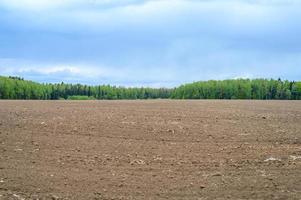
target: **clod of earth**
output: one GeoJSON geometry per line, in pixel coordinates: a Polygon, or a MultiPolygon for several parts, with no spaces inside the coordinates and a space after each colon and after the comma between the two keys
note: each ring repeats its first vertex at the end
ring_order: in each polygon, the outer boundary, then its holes
{"type": "Polygon", "coordinates": [[[133,160],[129,163],[132,165],[136,164],[140,165],[144,165],[145,163],[146,162],[140,159],[136,159],[134,160],[133,160]]]}
{"type": "Polygon", "coordinates": [[[270,157],[264,160],[265,162],[274,161],[281,161],[281,159],[279,158],[270,157]]]}

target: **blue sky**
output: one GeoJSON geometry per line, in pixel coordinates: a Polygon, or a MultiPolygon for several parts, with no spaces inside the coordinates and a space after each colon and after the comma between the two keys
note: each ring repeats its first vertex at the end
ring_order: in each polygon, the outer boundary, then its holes
{"type": "Polygon", "coordinates": [[[17,75],[32,80],[43,82],[65,82],[91,84],[108,84],[130,86],[172,87],[184,83],[201,80],[237,78],[279,78],[294,80],[301,80],[301,14],[300,9],[301,1],[297,0],[168,0],[155,0],[151,1],[143,0],[0,0],[0,75],[17,75]]]}

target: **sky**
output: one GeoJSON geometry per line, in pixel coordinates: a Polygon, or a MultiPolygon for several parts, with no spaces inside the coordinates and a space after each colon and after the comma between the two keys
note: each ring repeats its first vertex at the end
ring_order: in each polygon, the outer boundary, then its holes
{"type": "Polygon", "coordinates": [[[301,80],[301,1],[297,0],[0,0],[0,75],[20,76],[30,80],[52,83],[60,82],[90,84],[90,85],[107,84],[132,87],[136,86],[151,87],[173,87],[186,83],[203,80],[217,79],[250,78],[279,78],[291,80],[301,80]]]}

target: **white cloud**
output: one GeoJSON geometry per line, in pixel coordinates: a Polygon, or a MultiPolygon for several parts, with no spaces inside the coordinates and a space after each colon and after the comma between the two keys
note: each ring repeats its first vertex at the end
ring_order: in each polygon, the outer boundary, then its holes
{"type": "Polygon", "coordinates": [[[74,65],[41,63],[36,63],[33,61],[23,60],[19,60],[6,58],[2,58],[0,61],[0,68],[1,74],[6,75],[12,75],[25,76],[29,75],[42,76],[53,76],[51,77],[59,76],[59,78],[76,77],[86,79],[92,79],[110,77],[118,77],[119,74],[115,71],[107,67],[83,65],[74,65]]]}
{"type": "Polygon", "coordinates": [[[46,75],[60,73],[67,73],[73,75],[80,75],[88,77],[91,76],[97,76],[102,75],[100,68],[99,70],[98,68],[96,72],[94,69],[85,68],[85,70],[82,68],[76,67],[66,66],[60,65],[62,66],[53,66],[49,67],[45,66],[38,68],[40,67],[29,67],[19,68],[15,70],[15,72],[20,73],[27,73],[29,72],[38,73],[42,75],[46,75]]]}

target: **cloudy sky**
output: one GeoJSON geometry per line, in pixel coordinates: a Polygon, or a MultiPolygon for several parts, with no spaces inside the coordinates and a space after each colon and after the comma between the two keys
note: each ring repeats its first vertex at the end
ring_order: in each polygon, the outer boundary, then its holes
{"type": "Polygon", "coordinates": [[[173,87],[183,83],[201,80],[216,79],[241,78],[279,78],[294,80],[301,80],[301,1],[295,0],[148,0],[0,0],[0,75],[17,75],[32,80],[43,82],[65,82],[91,84],[109,84],[129,86],[173,87]]]}

